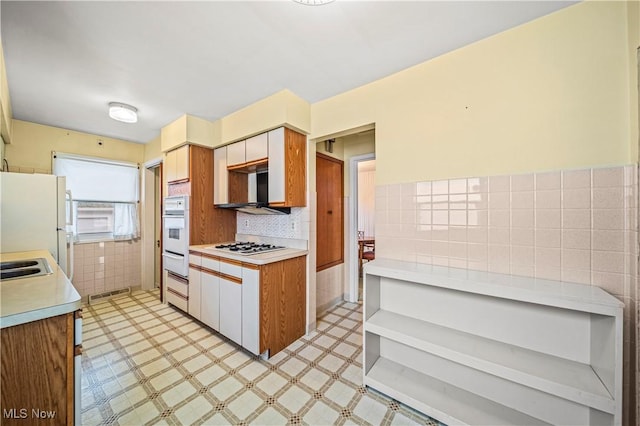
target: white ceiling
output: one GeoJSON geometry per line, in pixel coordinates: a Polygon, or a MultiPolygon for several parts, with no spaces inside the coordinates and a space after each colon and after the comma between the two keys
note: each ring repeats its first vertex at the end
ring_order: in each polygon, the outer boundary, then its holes
{"type": "Polygon", "coordinates": [[[159,135],[160,128],[186,113],[213,121],[283,89],[289,90],[311,103],[333,96],[575,3],[567,1],[360,1],[338,0],[325,6],[306,6],[289,1],[127,2],[123,1],[97,2],[58,1],[50,2],[4,1],[0,2],[2,41],[14,118],[64,128],[146,144],[159,135]],[[112,101],[128,103],[139,108],[139,121],[135,124],[119,123],[107,117],[107,104],[112,101]]]}

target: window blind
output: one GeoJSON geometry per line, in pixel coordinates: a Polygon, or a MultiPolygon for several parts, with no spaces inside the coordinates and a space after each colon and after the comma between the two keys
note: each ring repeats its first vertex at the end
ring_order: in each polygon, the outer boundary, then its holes
{"type": "Polygon", "coordinates": [[[89,157],[82,157],[70,154],[53,153],[53,173],[58,176],[66,176],[67,189],[71,190],[75,200],[84,201],[118,202],[125,203],[139,202],[139,169],[137,164],[113,161],[89,157]]]}
{"type": "Polygon", "coordinates": [[[53,164],[52,168],[55,175],[66,177],[66,186],[73,194],[74,236],[76,241],[115,239],[131,239],[139,237],[139,214],[138,210],[139,192],[139,168],[137,164],[54,152],[52,160],[53,164]]]}

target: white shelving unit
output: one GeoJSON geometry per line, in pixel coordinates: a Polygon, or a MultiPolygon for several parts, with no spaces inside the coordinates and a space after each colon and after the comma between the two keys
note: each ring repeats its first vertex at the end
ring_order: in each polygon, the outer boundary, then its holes
{"type": "Polygon", "coordinates": [[[447,424],[533,425],[537,424],[620,425],[622,412],[622,339],[623,303],[598,287],[383,259],[378,259],[364,266],[364,384],[378,390],[447,424]]]}

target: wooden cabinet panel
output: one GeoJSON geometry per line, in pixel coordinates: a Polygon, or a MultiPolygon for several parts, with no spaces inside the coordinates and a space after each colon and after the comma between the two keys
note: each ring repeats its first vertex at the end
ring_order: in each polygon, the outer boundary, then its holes
{"type": "Polygon", "coordinates": [[[343,189],[343,162],[332,157],[317,153],[316,158],[317,218],[317,259],[316,263],[318,271],[343,263],[344,257],[343,189]]]}
{"type": "Polygon", "coordinates": [[[306,256],[260,266],[260,351],[269,350],[271,355],[280,351],[304,334],[305,330],[306,293],[306,256]]]}
{"type": "Polygon", "coordinates": [[[215,208],[213,200],[214,176],[214,155],[212,149],[193,145],[191,149],[190,160],[190,193],[190,245],[207,244],[234,240],[236,231],[236,216],[235,211],[215,208]]]}
{"type": "Polygon", "coordinates": [[[1,378],[2,388],[1,397],[2,425],[21,424],[74,424],[74,312],[53,317],[7,328],[1,329],[1,378]],[[54,414],[53,418],[46,419],[34,417],[34,411],[54,414]],[[11,409],[15,409],[14,414],[9,414],[11,409]]]}

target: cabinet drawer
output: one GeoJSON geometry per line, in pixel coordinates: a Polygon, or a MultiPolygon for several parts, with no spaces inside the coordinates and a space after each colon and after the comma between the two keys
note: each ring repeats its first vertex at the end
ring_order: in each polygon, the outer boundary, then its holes
{"type": "Polygon", "coordinates": [[[220,263],[219,271],[224,274],[232,276],[241,279],[242,275],[242,268],[241,264],[232,263],[221,258],[220,263]]]}
{"type": "Polygon", "coordinates": [[[202,256],[197,254],[194,254],[190,253],[189,256],[189,263],[195,265],[200,266],[202,261],[202,256]]]}
{"type": "Polygon", "coordinates": [[[204,268],[215,271],[219,271],[219,264],[220,264],[219,260],[206,257],[203,256],[201,266],[204,268]]]}
{"type": "Polygon", "coordinates": [[[168,273],[167,278],[167,288],[170,289],[188,299],[189,292],[188,294],[188,281],[174,276],[168,273]]]}
{"type": "Polygon", "coordinates": [[[177,307],[185,312],[188,312],[188,300],[186,297],[179,295],[175,293],[168,287],[166,294],[167,302],[177,307]]]}

